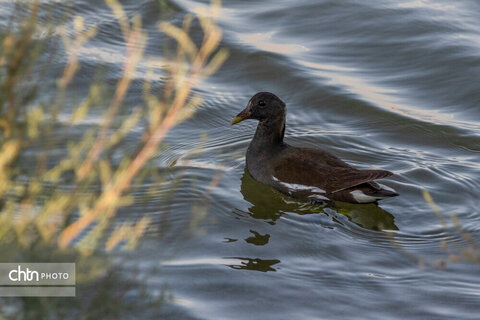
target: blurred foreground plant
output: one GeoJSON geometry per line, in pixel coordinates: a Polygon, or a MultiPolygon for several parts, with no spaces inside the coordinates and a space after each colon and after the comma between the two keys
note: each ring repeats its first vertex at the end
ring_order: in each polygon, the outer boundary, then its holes
{"type": "Polygon", "coordinates": [[[465,230],[459,220],[454,214],[446,215],[442,211],[434,201],[432,197],[428,191],[424,190],[423,195],[425,200],[437,217],[441,225],[442,230],[446,239],[457,239],[461,241],[448,242],[442,239],[439,243],[439,247],[447,256],[434,260],[414,254],[403,246],[400,242],[396,240],[394,234],[387,234],[390,238],[392,245],[401,250],[401,252],[413,260],[418,262],[421,267],[426,266],[430,266],[436,268],[444,268],[448,263],[457,262],[464,262],[480,264],[480,243],[477,242],[470,233],[465,230]]]}
{"type": "MultiPolygon", "coordinates": [[[[191,116],[203,100],[192,91],[201,81],[215,72],[227,57],[227,51],[218,48],[221,38],[221,31],[214,21],[220,10],[220,2],[214,1],[207,14],[197,17],[204,37],[198,46],[189,36],[190,28],[196,20],[190,16],[185,17],[181,28],[164,21],[159,24],[159,29],[174,40],[176,49],[174,57],[151,58],[143,56],[148,39],[139,15],[129,19],[117,0],[105,0],[119,24],[125,47],[125,56],[121,75],[117,82],[111,97],[105,97],[105,83],[99,80],[91,85],[88,95],[71,112],[67,124],[73,131],[93,108],[109,101],[99,125],[86,131],[80,139],[68,142],[68,154],[64,156],[52,155],[47,139],[56,134],[60,114],[64,113],[68,89],[80,67],[79,52],[98,32],[95,26],[86,27],[82,17],[73,17],[73,33],[59,27],[63,46],[68,57],[64,70],[58,79],[56,92],[50,101],[39,101],[34,97],[39,83],[31,80],[32,76],[39,67],[39,60],[45,48],[45,42],[37,39],[38,17],[41,7],[38,1],[21,5],[29,11],[28,17],[10,26],[0,37],[0,241],[7,242],[15,241],[26,247],[42,242],[65,248],[73,242],[84,253],[92,252],[106,234],[119,208],[132,204],[131,188],[134,181],[154,176],[147,165],[166,135],[175,125],[191,116]],[[144,105],[135,108],[123,119],[118,116],[142,59],[162,61],[163,92],[159,95],[153,93],[151,79],[157,75],[152,67],[148,72],[143,90],[144,105]],[[131,130],[140,126],[144,131],[136,146],[134,154],[124,155],[120,163],[115,163],[112,156],[131,130]],[[21,167],[21,161],[27,159],[34,162],[34,171],[21,167]],[[36,151],[34,159],[29,159],[29,151],[33,146],[42,148],[36,151]]],[[[150,222],[148,216],[136,220],[132,219],[114,228],[105,239],[105,249],[112,249],[122,242],[131,247],[135,246],[150,222]]],[[[53,33],[54,25],[48,31],[53,33]]]]}
{"type": "Polygon", "coordinates": [[[430,194],[426,190],[423,193],[424,198],[438,218],[444,231],[452,236],[460,238],[466,246],[461,246],[458,244],[450,244],[443,240],[440,245],[443,250],[447,253],[447,257],[444,259],[440,259],[436,264],[441,267],[444,267],[447,263],[460,261],[469,262],[480,264],[480,244],[474,239],[470,233],[464,230],[458,218],[454,214],[450,214],[447,218],[433,200],[430,194]]]}

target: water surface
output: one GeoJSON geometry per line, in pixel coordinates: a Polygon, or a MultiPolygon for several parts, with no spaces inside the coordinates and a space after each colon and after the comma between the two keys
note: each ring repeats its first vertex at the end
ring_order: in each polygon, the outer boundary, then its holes
{"type": "MultiPolygon", "coordinates": [[[[356,1],[352,0],[336,1],[252,1],[224,0],[219,23],[223,30],[222,46],[230,50],[230,57],[218,73],[196,89],[206,100],[193,117],[172,130],[152,163],[172,180],[179,178],[174,199],[167,205],[162,199],[174,186],[168,182],[158,185],[158,197],[127,215],[151,215],[154,221],[142,246],[134,254],[121,255],[134,271],[140,266],[148,277],[148,287],[155,295],[166,283],[174,298],[158,313],[166,319],[478,319],[480,310],[480,266],[469,263],[449,263],[445,269],[419,265],[418,259],[433,261],[447,257],[440,243],[462,249],[466,244],[446,231],[421,195],[427,189],[443,212],[456,214],[467,232],[480,237],[479,195],[480,191],[480,87],[480,3],[475,0],[443,1],[356,1]],[[323,148],[360,168],[383,168],[396,174],[383,183],[395,188],[402,196],[383,201],[379,207],[372,205],[322,207],[296,201],[253,181],[245,171],[244,155],[257,124],[250,120],[230,128],[229,122],[257,91],[272,91],[288,104],[286,142],[298,146],[323,148]],[[211,180],[220,177],[219,186],[209,191],[208,213],[193,236],[177,240],[174,234],[187,228],[193,207],[203,200],[211,180]],[[171,226],[168,231],[162,230],[162,219],[168,214],[171,226]],[[160,266],[157,272],[146,271],[160,266]]],[[[106,6],[95,1],[75,1],[74,12],[83,16],[88,24],[98,24],[101,32],[81,53],[82,66],[73,95],[83,96],[99,64],[107,67],[106,78],[114,84],[120,75],[124,50],[115,20],[106,6]]],[[[146,54],[157,55],[162,52],[162,38],[155,29],[160,18],[177,24],[186,13],[195,13],[208,2],[189,0],[155,1],[123,1],[128,15],[140,14],[151,37],[146,54]]],[[[126,101],[133,106],[140,104],[146,67],[141,65],[126,101]]],[[[64,61],[60,52],[57,59],[59,69],[64,61]]],[[[161,88],[162,80],[154,83],[161,88]]]]}

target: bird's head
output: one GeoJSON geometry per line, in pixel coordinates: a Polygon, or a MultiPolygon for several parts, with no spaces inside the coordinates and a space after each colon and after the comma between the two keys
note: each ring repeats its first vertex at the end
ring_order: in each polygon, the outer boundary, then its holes
{"type": "Polygon", "coordinates": [[[271,120],[282,119],[285,117],[286,108],[285,103],[281,100],[275,95],[271,93],[267,92],[259,92],[252,97],[243,111],[233,118],[230,125],[233,125],[247,119],[254,119],[263,122],[271,120]]]}

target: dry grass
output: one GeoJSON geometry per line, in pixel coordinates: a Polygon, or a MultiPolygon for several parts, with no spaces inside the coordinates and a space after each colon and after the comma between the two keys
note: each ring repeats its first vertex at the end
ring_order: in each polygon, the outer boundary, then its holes
{"type": "Polygon", "coordinates": [[[476,264],[480,264],[480,244],[474,239],[470,233],[464,230],[457,216],[453,214],[447,215],[444,214],[434,201],[431,195],[426,190],[423,193],[424,198],[431,208],[439,220],[445,233],[445,234],[461,239],[461,243],[454,244],[450,244],[445,241],[440,242],[441,248],[445,251],[446,257],[435,262],[434,264],[444,268],[448,263],[462,261],[476,264]]]}
{"type": "MultiPolygon", "coordinates": [[[[154,154],[160,152],[162,142],[173,127],[191,116],[202,102],[202,97],[192,91],[198,84],[217,70],[228,56],[227,50],[219,49],[222,32],[215,22],[221,4],[215,0],[208,11],[196,17],[187,15],[180,27],[161,21],[157,27],[168,39],[165,52],[153,57],[144,54],[149,39],[139,16],[129,18],[117,0],[106,0],[121,30],[125,52],[121,75],[112,88],[100,76],[93,79],[86,95],[73,105],[68,96],[80,67],[80,53],[99,32],[96,26],[87,26],[82,17],[65,14],[58,20],[39,19],[50,14],[39,1],[18,2],[6,30],[0,30],[0,245],[3,261],[77,262],[77,299],[27,298],[0,298],[0,318],[17,319],[61,318],[78,319],[116,318],[120,315],[145,311],[146,301],[157,310],[164,297],[137,296],[146,286],[118,271],[121,266],[112,264],[109,256],[101,253],[121,246],[128,249],[135,248],[150,224],[150,218],[146,216],[114,222],[119,209],[134,205],[131,187],[147,179],[154,195],[157,184],[166,182],[148,164],[154,154]],[[125,116],[125,102],[140,65],[155,65],[143,77],[143,100],[125,116]],[[48,88],[48,94],[39,95],[43,80],[52,64],[52,57],[60,52],[66,59],[63,71],[56,76],[56,88],[48,88]],[[128,146],[136,151],[118,162],[111,157],[119,147],[126,144],[126,138],[133,128],[142,130],[134,146],[129,139],[128,146]],[[203,38],[196,44],[189,36],[192,23],[198,23],[203,38]],[[59,128],[63,130],[61,154],[53,151],[52,140],[57,137],[59,128]],[[97,116],[101,120],[84,130],[83,120],[97,116]],[[155,90],[153,80],[163,78],[162,90],[155,90]],[[139,298],[127,302],[132,292],[139,298]],[[104,109],[103,116],[94,115],[104,109]]],[[[187,225],[193,231],[206,214],[206,197],[219,181],[214,177],[203,199],[192,210],[192,217],[187,225]]]]}
{"type": "MultiPolygon", "coordinates": [[[[203,100],[200,96],[193,94],[193,89],[203,80],[215,72],[227,57],[228,52],[218,48],[222,34],[214,19],[219,13],[220,3],[215,0],[207,14],[196,16],[204,38],[198,46],[189,36],[190,27],[195,18],[188,15],[180,27],[161,21],[157,28],[174,41],[174,56],[145,57],[144,52],[148,39],[139,16],[129,18],[117,0],[105,0],[120,26],[125,50],[122,72],[111,95],[106,94],[105,85],[101,79],[92,83],[88,95],[72,110],[68,124],[72,129],[79,125],[89,112],[101,103],[109,102],[98,126],[85,132],[80,139],[68,142],[68,154],[60,159],[50,154],[48,142],[41,144],[54,134],[59,113],[65,112],[67,91],[80,67],[79,52],[99,32],[95,26],[86,27],[82,17],[69,18],[74,31],[60,30],[60,37],[68,59],[57,81],[56,91],[51,101],[40,102],[34,97],[39,84],[30,82],[34,69],[41,69],[39,58],[47,49],[42,42],[35,39],[41,7],[38,1],[28,4],[21,3],[22,10],[28,9],[28,14],[15,23],[1,36],[0,67],[0,202],[0,240],[15,241],[27,248],[40,241],[65,249],[73,243],[84,253],[90,253],[96,249],[110,227],[119,208],[132,204],[130,193],[133,181],[149,175],[146,165],[158,149],[168,132],[176,125],[191,116],[203,100]],[[142,59],[162,60],[163,92],[153,92],[151,79],[159,75],[152,69],[147,72],[143,90],[144,104],[133,109],[128,117],[118,116],[142,59]],[[141,125],[143,129],[142,137],[137,143],[134,154],[124,158],[120,164],[115,164],[110,156],[133,128],[141,125]],[[31,147],[40,145],[42,150],[36,149],[35,170],[27,173],[29,179],[20,179],[25,170],[19,164],[31,147]]],[[[123,242],[134,248],[150,223],[148,216],[116,226],[104,243],[108,251],[123,242]]]]}
{"type": "Polygon", "coordinates": [[[442,237],[446,239],[450,239],[450,241],[442,240],[438,241],[438,247],[444,253],[443,257],[434,259],[425,256],[412,253],[408,248],[406,248],[396,239],[394,234],[387,233],[386,235],[390,238],[391,244],[407,257],[418,263],[420,267],[430,267],[436,269],[444,269],[449,263],[462,262],[480,265],[480,244],[473,238],[471,234],[464,229],[457,216],[453,214],[445,214],[435,202],[431,195],[428,191],[424,190],[422,195],[440,223],[442,232],[442,237]],[[451,239],[455,239],[460,241],[451,241],[451,239]]]}

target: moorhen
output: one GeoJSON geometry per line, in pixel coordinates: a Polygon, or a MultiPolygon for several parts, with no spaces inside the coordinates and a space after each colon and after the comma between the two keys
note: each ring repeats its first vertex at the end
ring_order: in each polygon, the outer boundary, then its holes
{"type": "Polygon", "coordinates": [[[300,148],[288,145],[283,141],[285,132],[286,112],[286,104],[273,94],[268,92],[259,92],[252,97],[243,111],[233,118],[232,125],[247,119],[254,119],[259,121],[255,134],[248,148],[246,155],[246,162],[248,171],[255,180],[273,187],[279,191],[295,198],[306,199],[313,201],[340,201],[352,203],[375,203],[380,200],[398,195],[393,189],[373,181],[391,176],[392,172],[384,170],[361,170],[354,168],[337,157],[319,149],[309,148],[300,148]]]}

